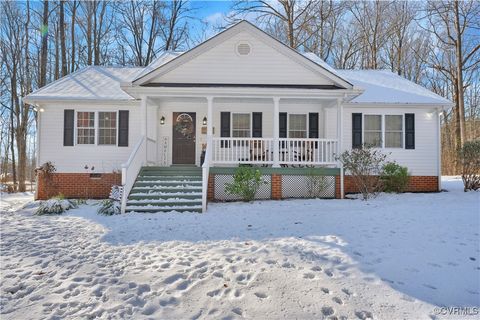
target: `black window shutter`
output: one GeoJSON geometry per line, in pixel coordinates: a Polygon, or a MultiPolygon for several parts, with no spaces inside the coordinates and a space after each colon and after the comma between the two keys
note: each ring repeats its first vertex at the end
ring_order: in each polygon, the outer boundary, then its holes
{"type": "Polygon", "coordinates": [[[405,149],[415,149],[415,114],[411,113],[407,113],[406,115],[405,113],[405,149]]]}
{"type": "Polygon", "coordinates": [[[120,110],[119,113],[119,117],[118,138],[118,146],[121,147],[128,147],[129,126],[129,111],[127,110],[120,110]]]}
{"type": "Polygon", "coordinates": [[[309,138],[319,138],[319,114],[317,113],[309,113],[309,138]]]}
{"type": "Polygon", "coordinates": [[[281,113],[279,113],[279,138],[287,138],[287,113],[283,112],[281,113]]]}
{"type": "MultiPolygon", "coordinates": [[[[230,137],[230,112],[221,112],[221,121],[220,128],[221,126],[220,135],[222,137],[230,137]]],[[[229,144],[223,144],[222,142],[221,147],[229,147],[229,144]]]]}
{"type": "Polygon", "coordinates": [[[252,115],[253,119],[252,120],[252,127],[253,125],[252,133],[252,137],[256,137],[261,138],[262,136],[262,113],[260,112],[253,112],[252,115]]]}
{"type": "Polygon", "coordinates": [[[361,148],[362,146],[362,113],[352,113],[352,148],[361,148]]]}
{"type": "Polygon", "coordinates": [[[74,110],[66,110],[68,109],[64,110],[64,134],[63,145],[66,146],[73,146],[74,144],[74,110]]]}

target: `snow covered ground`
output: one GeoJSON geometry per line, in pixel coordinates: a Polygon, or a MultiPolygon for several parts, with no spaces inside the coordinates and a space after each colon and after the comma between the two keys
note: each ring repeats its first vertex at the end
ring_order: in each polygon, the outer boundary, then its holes
{"type": "MultiPolygon", "coordinates": [[[[237,203],[210,204],[208,214],[129,214],[110,217],[96,215],[96,205],[84,205],[61,216],[32,216],[32,204],[14,213],[22,201],[9,195],[2,197],[1,232],[1,272],[0,319],[130,318],[175,319],[323,319],[439,319],[452,317],[436,315],[435,306],[480,306],[480,193],[463,193],[459,178],[446,178],[443,185],[448,192],[429,194],[380,195],[377,199],[366,202],[359,200],[298,200],[257,202],[253,204],[237,203]]],[[[475,316],[459,316],[463,319],[475,319],[475,316]]],[[[23,195],[23,201],[31,199],[29,195],[23,195]]]]}

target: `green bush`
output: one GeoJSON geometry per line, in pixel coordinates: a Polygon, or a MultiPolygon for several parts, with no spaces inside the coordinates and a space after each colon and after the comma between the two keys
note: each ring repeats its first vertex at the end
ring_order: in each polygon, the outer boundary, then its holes
{"type": "Polygon", "coordinates": [[[466,142],[460,150],[459,155],[460,160],[462,164],[462,178],[464,185],[464,191],[473,190],[475,191],[480,189],[480,140],[476,140],[474,141],[466,142]]]}
{"type": "Polygon", "coordinates": [[[268,183],[262,179],[262,176],[259,170],[249,167],[239,167],[235,172],[233,177],[234,179],[233,183],[228,183],[225,185],[225,189],[228,194],[239,196],[243,201],[249,202],[254,200],[256,194],[258,189],[262,184],[268,183]]]}
{"type": "Polygon", "coordinates": [[[408,185],[409,180],[410,176],[408,172],[408,168],[400,165],[395,162],[389,162],[383,166],[383,172],[381,178],[383,184],[383,188],[385,192],[391,192],[400,193],[405,191],[408,185]]]}

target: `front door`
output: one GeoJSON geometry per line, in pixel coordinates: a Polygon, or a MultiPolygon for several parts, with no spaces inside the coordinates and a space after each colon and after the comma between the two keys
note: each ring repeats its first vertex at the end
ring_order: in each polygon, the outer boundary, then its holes
{"type": "Polygon", "coordinates": [[[172,162],[174,164],[195,164],[195,151],[196,132],[195,128],[196,118],[196,113],[188,112],[190,113],[174,112],[173,115],[173,123],[172,162]]]}

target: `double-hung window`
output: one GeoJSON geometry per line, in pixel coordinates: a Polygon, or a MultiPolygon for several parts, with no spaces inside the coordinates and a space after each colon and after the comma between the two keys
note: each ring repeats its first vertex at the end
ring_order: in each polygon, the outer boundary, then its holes
{"type": "Polygon", "coordinates": [[[232,113],[232,137],[251,137],[251,114],[247,113],[232,113]]]}
{"type": "Polygon", "coordinates": [[[307,115],[305,114],[288,114],[289,118],[288,135],[289,138],[307,138],[307,115]]]}
{"type": "Polygon", "coordinates": [[[385,148],[403,148],[403,115],[385,115],[385,148]]]}
{"type": "Polygon", "coordinates": [[[365,115],[364,119],[365,125],[364,124],[363,140],[364,144],[369,147],[388,148],[403,148],[403,115],[365,115]]]}
{"type": "Polygon", "coordinates": [[[364,144],[369,147],[382,147],[382,115],[365,115],[364,138],[364,144]]]}
{"type": "Polygon", "coordinates": [[[118,123],[117,118],[117,112],[90,112],[78,111],[76,114],[76,140],[78,145],[89,145],[93,144],[104,145],[117,145],[117,127],[118,123]]]}
{"type": "Polygon", "coordinates": [[[117,112],[98,112],[99,121],[98,125],[99,131],[99,136],[98,145],[116,145],[117,129],[117,112]]]}
{"type": "Polygon", "coordinates": [[[95,144],[95,112],[77,112],[77,144],[95,144]]]}

